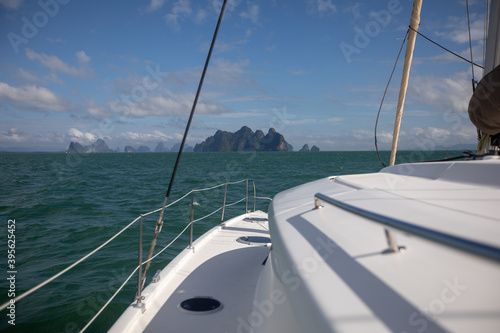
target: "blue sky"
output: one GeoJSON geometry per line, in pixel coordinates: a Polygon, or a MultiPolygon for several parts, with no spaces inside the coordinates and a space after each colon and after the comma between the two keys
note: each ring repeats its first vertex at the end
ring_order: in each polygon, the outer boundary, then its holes
{"type": "MultiPolygon", "coordinates": [[[[110,148],[145,145],[153,149],[159,141],[171,146],[181,140],[222,2],[218,0],[140,0],[136,1],[54,0],[0,0],[0,149],[51,151],[65,151],[72,140],[86,145],[100,138],[104,139],[110,148]]],[[[298,150],[303,144],[316,145],[323,150],[372,150],[374,122],[381,98],[410,19],[412,0],[361,1],[333,0],[229,0],[187,143],[193,146],[218,130],[235,131],[245,125],[266,132],[272,126],[298,150]]],[[[462,143],[475,144],[475,129],[469,122],[466,109],[471,93],[471,70],[469,65],[419,37],[417,39],[399,145],[403,149],[430,149],[462,143]]],[[[467,58],[469,53],[465,0],[424,1],[419,31],[467,58]]],[[[378,139],[381,149],[389,149],[401,75],[400,64],[391,85],[380,118],[378,139]]],[[[484,15],[484,2],[470,0],[473,54],[476,62],[482,64],[484,15]]],[[[483,72],[476,67],[476,80],[483,72]]]]}

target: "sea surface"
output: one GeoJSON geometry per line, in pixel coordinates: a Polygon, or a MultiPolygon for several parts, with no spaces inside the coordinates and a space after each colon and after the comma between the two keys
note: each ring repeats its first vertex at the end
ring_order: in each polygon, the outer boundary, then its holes
{"type": "MultiPolygon", "coordinates": [[[[0,304],[10,301],[12,293],[19,295],[57,273],[96,248],[140,215],[160,208],[164,199],[176,157],[176,153],[138,153],[130,154],[0,153],[0,258],[0,304]]],[[[100,251],[74,268],[15,304],[15,309],[0,311],[0,332],[78,332],[88,322],[136,267],[138,260],[138,223],[136,223],[100,251]]],[[[356,173],[377,172],[382,168],[375,152],[318,152],[314,153],[290,152],[246,152],[242,153],[185,153],[182,157],[169,202],[176,200],[193,189],[206,188],[226,182],[251,179],[256,183],[256,196],[271,197],[285,189],[327,176],[356,173]]],[[[189,223],[191,197],[189,196],[167,210],[163,219],[165,223],[158,239],[157,251],[167,244],[189,223]]],[[[135,275],[115,299],[89,328],[86,332],[105,332],[134,299],[137,280],[135,275]]],[[[223,203],[224,186],[210,191],[195,193],[194,218],[199,218],[219,208],[223,203]]],[[[163,267],[188,244],[189,232],[156,258],[148,273],[148,283],[155,272],[163,267]]],[[[436,159],[459,155],[461,152],[427,152],[410,151],[398,153],[398,163],[436,159]]],[[[159,214],[155,213],[144,218],[144,252],[147,253],[159,214]]],[[[221,211],[204,220],[196,223],[194,229],[196,237],[221,222],[221,211]]],[[[227,204],[245,197],[246,181],[228,186],[227,204]]],[[[245,212],[245,201],[225,209],[225,220],[245,212]]],[[[257,200],[255,208],[267,211],[269,200],[257,200]]],[[[382,157],[388,164],[389,152],[381,152],[382,157]]],[[[250,181],[249,192],[253,196],[253,185],[250,181]]],[[[253,201],[249,201],[247,209],[253,209],[253,201]]]]}

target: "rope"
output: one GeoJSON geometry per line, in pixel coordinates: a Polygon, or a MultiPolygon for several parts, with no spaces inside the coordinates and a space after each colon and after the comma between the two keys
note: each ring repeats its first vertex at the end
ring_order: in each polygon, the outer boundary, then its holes
{"type": "Polygon", "coordinates": [[[273,201],[273,199],[268,197],[259,197],[257,196],[253,198],[258,199],[263,199],[271,201],[273,201]]]}
{"type": "Polygon", "coordinates": [[[408,28],[414,31],[419,35],[425,39],[429,41],[439,47],[450,53],[463,60],[466,61],[466,62],[478,67],[484,69],[484,67],[469,60],[446,48],[438,43],[432,40],[421,33],[410,27],[408,28]]]}
{"type": "MultiPolygon", "coordinates": [[[[20,300],[34,292],[68,271],[76,266],[100,250],[116,238],[140,219],[140,215],[121,230],[95,249],[74,263],[53,276],[14,299],[16,302],[20,300]]],[[[83,328],[80,333],[84,332],[107,307],[130,280],[135,273],[136,273],[140,266],[137,266],[123,283],[103,306],[83,328]]],[[[147,260],[141,263],[141,266],[145,264],[149,263],[177,241],[180,236],[185,233],[187,229],[191,226],[190,222],[175,238],[157,253],[147,260]]],[[[227,183],[206,188],[193,190],[184,195],[166,206],[169,207],[177,203],[189,195],[194,192],[206,191],[220,187],[227,183]]],[[[211,213],[192,222],[198,222],[214,214],[222,209],[222,206],[211,213]]],[[[163,208],[160,208],[141,215],[144,217],[160,211],[163,208]]],[[[245,197],[237,201],[226,205],[228,207],[239,203],[245,200],[245,197]]],[[[0,311],[5,309],[10,303],[10,301],[0,306],[0,311]]],[[[248,179],[242,179],[241,181],[229,182],[227,184],[237,184],[245,181],[248,179]]],[[[261,197],[256,197],[254,198],[272,200],[271,198],[261,197]]]]}
{"type": "Polygon", "coordinates": [[[227,204],[224,206],[229,207],[235,205],[247,199],[245,198],[247,197],[243,197],[243,198],[237,201],[230,204],[227,204]]]}
{"type": "Polygon", "coordinates": [[[123,288],[124,287],[139,268],[141,266],[137,266],[135,269],[129,276],[122,284],[118,289],[103,306],[90,321],[86,324],[82,330],[80,330],[80,333],[83,333],[94,321],[110,303],[123,288]]]}
{"type": "Polygon", "coordinates": [[[383,166],[384,167],[386,167],[380,155],[378,147],[377,138],[377,130],[379,118],[385,97],[387,92],[394,73],[400,56],[408,35],[409,30],[407,30],[398,54],[388,81],[381,101],[377,115],[375,125],[374,135],[376,152],[379,159],[379,160],[383,166]]]}
{"type": "MultiPolygon", "coordinates": [[[[173,240],[152,257],[144,261],[142,264],[143,265],[147,263],[152,261],[154,259],[160,254],[174,243],[191,225],[191,223],[189,223],[173,240]]],[[[192,223],[198,222],[218,212],[223,208],[219,206],[219,208],[208,214],[198,219],[193,221],[192,223]]],[[[231,204],[226,204],[226,208],[227,207],[241,202],[246,199],[244,198],[240,200],[231,204]]],[[[192,190],[190,193],[193,192],[192,190]]]]}
{"type": "MultiPolygon", "coordinates": [[[[82,262],[97,252],[113,240],[131,226],[138,221],[140,217],[138,217],[116,234],[101,245],[97,248],[71,265],[61,271],[43,282],[27,291],[14,299],[15,303],[37,290],[44,286],[58,277],[62,275],[82,262]]],[[[0,311],[4,310],[10,303],[10,301],[0,306],[0,311]]]]}
{"type": "Polygon", "coordinates": [[[460,159],[467,158],[474,160],[487,156],[495,155],[491,153],[479,154],[475,154],[468,150],[464,150],[462,154],[462,155],[447,158],[443,159],[432,160],[428,160],[416,162],[411,162],[414,163],[421,163],[436,162],[440,162],[451,161],[460,159]]]}
{"type": "MultiPolygon", "coordinates": [[[[194,220],[193,219],[193,223],[200,221],[216,213],[217,212],[219,212],[222,208],[222,206],[220,207],[216,210],[201,218],[194,220]]],[[[228,206],[230,205],[225,205],[228,206]]]]}
{"type": "Polygon", "coordinates": [[[241,179],[243,180],[233,182],[229,182],[217,185],[207,188],[202,189],[198,189],[192,190],[189,194],[192,192],[198,192],[210,190],[219,187],[223,186],[227,184],[228,185],[232,185],[240,183],[245,181],[248,179],[241,179]]]}
{"type": "Polygon", "coordinates": [[[143,265],[147,263],[149,263],[159,255],[165,250],[171,246],[188,228],[191,224],[190,222],[174,239],[161,250],[156,254],[150,258],[144,261],[142,264],[143,265]]]}

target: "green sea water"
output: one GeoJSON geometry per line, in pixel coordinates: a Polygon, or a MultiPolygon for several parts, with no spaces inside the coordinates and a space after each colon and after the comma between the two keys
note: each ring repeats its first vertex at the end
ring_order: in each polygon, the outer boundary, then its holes
{"type": "MultiPolygon", "coordinates": [[[[12,292],[18,295],[62,270],[94,249],[142,214],[161,207],[176,157],[175,153],[93,154],[34,153],[1,153],[0,158],[0,263],[0,304],[10,301],[12,292]],[[9,263],[9,249],[14,256],[9,263]],[[6,280],[14,274],[15,279],[6,280]]],[[[0,311],[0,332],[79,332],[137,266],[138,222],[98,253],[26,298],[15,303],[14,318],[8,316],[12,309],[0,311]]],[[[329,176],[355,173],[378,172],[382,167],[375,152],[324,152],[312,153],[290,152],[188,153],[183,154],[170,199],[170,203],[193,189],[210,187],[221,183],[249,178],[255,180],[257,196],[272,197],[279,192],[306,182],[329,176]]],[[[190,196],[166,211],[164,218],[165,224],[158,240],[157,250],[171,241],[190,221],[190,196]]],[[[136,280],[135,276],[86,332],[105,332],[134,299],[136,280]]],[[[222,205],[224,188],[195,194],[195,219],[204,216],[222,205]]],[[[148,273],[148,283],[155,271],[161,269],[187,245],[189,235],[187,233],[155,260],[148,273]]],[[[443,158],[460,154],[460,152],[411,152],[398,152],[398,163],[443,158]]],[[[144,252],[148,251],[158,213],[144,218],[144,252]]],[[[195,225],[195,236],[199,236],[220,222],[221,216],[219,212],[195,225]]],[[[228,204],[245,196],[245,182],[228,186],[228,204]]],[[[245,201],[226,209],[225,220],[245,212],[245,201]]],[[[270,201],[258,200],[255,208],[266,211],[270,201]]],[[[382,151],[382,158],[388,162],[390,153],[382,151]]]]}

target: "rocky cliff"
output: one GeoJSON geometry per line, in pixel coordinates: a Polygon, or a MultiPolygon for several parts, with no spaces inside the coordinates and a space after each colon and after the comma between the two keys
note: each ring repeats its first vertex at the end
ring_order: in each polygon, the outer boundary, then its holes
{"type": "Polygon", "coordinates": [[[104,153],[113,152],[113,150],[108,147],[104,140],[100,139],[98,139],[98,140],[90,145],[84,146],[77,142],[71,142],[67,151],[67,152],[72,153],[104,153]]]}
{"type": "Polygon", "coordinates": [[[218,130],[214,135],[209,137],[201,143],[195,145],[194,150],[196,152],[220,152],[243,151],[293,151],[293,147],[287,143],[283,136],[272,127],[265,136],[261,129],[254,132],[247,126],[243,126],[241,129],[234,133],[225,131],[218,130]]]}
{"type": "Polygon", "coordinates": [[[313,145],[310,149],[308,145],[309,144],[304,144],[304,146],[298,151],[301,152],[319,152],[320,150],[317,146],[313,145]]]}
{"type": "Polygon", "coordinates": [[[301,152],[310,152],[310,148],[309,148],[308,144],[304,144],[304,146],[298,151],[301,152]]]}

